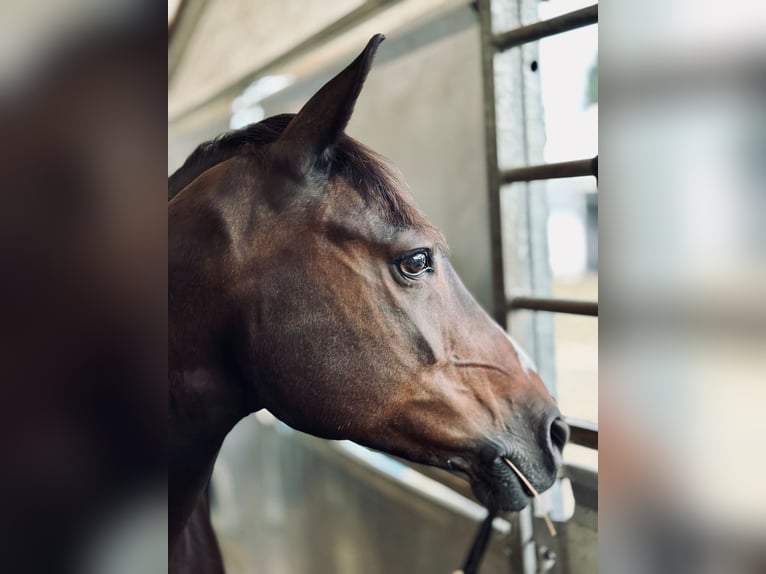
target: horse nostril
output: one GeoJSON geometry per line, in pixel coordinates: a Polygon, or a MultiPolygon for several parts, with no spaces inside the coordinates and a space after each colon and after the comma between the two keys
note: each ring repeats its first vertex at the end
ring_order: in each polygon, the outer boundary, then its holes
{"type": "Polygon", "coordinates": [[[557,417],[552,421],[549,432],[552,445],[561,452],[569,439],[570,431],[568,424],[561,417],[557,417]]]}

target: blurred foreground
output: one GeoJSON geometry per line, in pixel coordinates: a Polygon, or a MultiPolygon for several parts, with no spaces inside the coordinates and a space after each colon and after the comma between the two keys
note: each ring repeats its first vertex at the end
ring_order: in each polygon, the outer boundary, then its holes
{"type": "Polygon", "coordinates": [[[766,531],[765,448],[766,420],[766,206],[766,6],[759,2],[651,2],[605,4],[601,13],[601,229],[601,311],[600,454],[600,572],[763,572],[766,531]]]}
{"type": "Polygon", "coordinates": [[[0,8],[0,35],[4,44],[0,61],[0,345],[0,552],[0,570],[7,573],[124,572],[162,572],[165,568],[164,516],[166,416],[165,366],[166,360],[165,72],[164,67],[165,25],[160,15],[146,10],[149,2],[32,2],[4,2],[0,8]]]}

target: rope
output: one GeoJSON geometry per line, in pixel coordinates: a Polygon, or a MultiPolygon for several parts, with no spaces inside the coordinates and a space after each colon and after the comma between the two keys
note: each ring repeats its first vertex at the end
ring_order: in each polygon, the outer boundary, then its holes
{"type": "Polygon", "coordinates": [[[462,569],[455,572],[452,574],[477,574],[481,563],[486,551],[493,526],[493,521],[497,514],[495,510],[490,510],[487,516],[480,525],[471,547],[465,561],[462,569]]]}

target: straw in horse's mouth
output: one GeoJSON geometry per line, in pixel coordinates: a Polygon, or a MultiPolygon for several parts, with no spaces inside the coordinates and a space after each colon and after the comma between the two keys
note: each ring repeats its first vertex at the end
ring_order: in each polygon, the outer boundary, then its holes
{"type": "MultiPolygon", "coordinates": [[[[513,471],[518,477],[524,486],[537,501],[539,501],[539,493],[532,485],[526,477],[511,461],[508,457],[503,456],[502,459],[513,471]]],[[[546,511],[544,512],[543,517],[551,535],[555,537],[556,535],[556,530],[546,511]]]]}

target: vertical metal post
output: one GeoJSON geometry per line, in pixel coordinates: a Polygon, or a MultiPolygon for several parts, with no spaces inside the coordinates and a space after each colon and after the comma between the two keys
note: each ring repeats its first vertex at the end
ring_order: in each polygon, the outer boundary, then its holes
{"type": "Polygon", "coordinates": [[[507,328],[507,309],[505,288],[500,193],[501,179],[498,161],[494,69],[495,45],[493,39],[491,0],[478,0],[479,9],[483,87],[485,142],[485,150],[489,199],[489,210],[493,305],[493,317],[503,328],[507,328]]]}
{"type": "MultiPolygon", "coordinates": [[[[541,163],[544,134],[540,120],[542,116],[538,76],[524,64],[537,58],[537,45],[523,46],[498,57],[495,27],[515,29],[536,16],[536,0],[514,0],[501,4],[498,0],[493,18],[493,0],[478,0],[479,9],[484,97],[485,145],[490,213],[494,309],[495,318],[505,329],[509,328],[506,285],[511,285],[515,290],[548,294],[551,284],[547,266],[546,236],[547,198],[538,188],[544,183],[517,183],[513,189],[504,185],[501,169],[541,163]],[[494,82],[503,81],[499,93],[494,82]],[[508,216],[504,235],[504,215],[508,216]]],[[[552,357],[552,318],[535,315],[521,318],[514,328],[514,333],[538,360],[542,376],[555,395],[555,371],[550,361],[538,359],[552,357]]],[[[530,508],[511,516],[509,570],[515,574],[535,574],[538,565],[532,512],[530,508]]]]}
{"type": "MultiPolygon", "coordinates": [[[[495,81],[495,68],[494,64],[496,52],[492,19],[492,0],[478,0],[480,28],[483,88],[486,172],[488,188],[493,303],[493,317],[504,329],[508,330],[508,320],[507,297],[505,289],[505,269],[503,253],[502,217],[501,204],[501,188],[502,182],[498,156],[495,81]]],[[[524,541],[525,535],[520,514],[515,514],[510,517],[511,529],[508,540],[509,560],[509,573],[524,573],[524,541]]]]}
{"type": "MultiPolygon", "coordinates": [[[[480,27],[483,87],[485,142],[485,148],[488,190],[492,276],[493,310],[494,318],[504,329],[508,330],[508,313],[503,250],[503,238],[501,192],[502,181],[498,153],[498,137],[495,83],[495,58],[497,51],[494,39],[494,32],[492,13],[492,0],[478,0],[480,27]]],[[[531,539],[530,516],[520,513],[516,513],[511,516],[511,530],[508,542],[510,552],[509,559],[509,571],[514,574],[525,574],[530,572],[529,550],[531,539]]]]}

